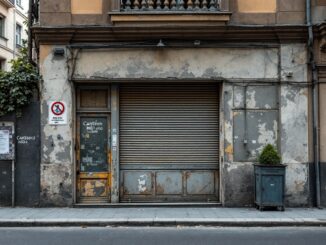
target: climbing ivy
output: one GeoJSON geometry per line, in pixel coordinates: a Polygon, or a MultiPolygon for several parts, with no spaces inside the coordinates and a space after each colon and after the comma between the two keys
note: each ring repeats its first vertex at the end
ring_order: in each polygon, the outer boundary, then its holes
{"type": "Polygon", "coordinates": [[[30,103],[34,93],[35,89],[37,89],[38,82],[40,78],[39,74],[35,66],[30,63],[28,57],[28,51],[27,47],[26,42],[24,42],[20,54],[17,58],[10,61],[11,67],[11,71],[0,71],[0,116],[13,112],[18,111],[23,107],[30,103]]]}

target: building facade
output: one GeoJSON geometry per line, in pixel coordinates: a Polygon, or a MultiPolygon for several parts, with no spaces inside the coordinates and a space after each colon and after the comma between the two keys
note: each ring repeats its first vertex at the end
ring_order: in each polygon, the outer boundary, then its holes
{"type": "Polygon", "coordinates": [[[281,153],[283,163],[287,165],[286,182],[286,205],[291,206],[310,206],[326,199],[324,177],[325,169],[323,164],[324,128],[319,128],[325,118],[324,112],[316,113],[316,94],[320,93],[319,108],[323,108],[323,85],[318,83],[324,80],[325,24],[326,1],[247,0],[141,1],[120,0],[106,1],[67,0],[57,1],[32,1],[34,22],[32,29],[37,61],[43,79],[40,85],[40,188],[39,205],[46,206],[97,205],[115,203],[214,203],[226,206],[253,206],[253,164],[265,144],[274,144],[281,153]]]}
{"type": "Polygon", "coordinates": [[[10,66],[9,61],[17,57],[19,50],[23,44],[23,40],[27,40],[26,27],[25,23],[23,23],[27,21],[27,5],[27,1],[2,0],[0,3],[0,65],[1,70],[7,71],[10,70],[10,66]]]}

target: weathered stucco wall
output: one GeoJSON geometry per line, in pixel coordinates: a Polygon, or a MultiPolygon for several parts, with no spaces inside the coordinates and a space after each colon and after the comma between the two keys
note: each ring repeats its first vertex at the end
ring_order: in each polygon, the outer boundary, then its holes
{"type": "MultiPolygon", "coordinates": [[[[305,0],[225,0],[229,3],[223,4],[229,6],[229,10],[232,14],[230,24],[243,24],[266,25],[289,24],[305,24],[305,0]]],[[[95,0],[91,1],[85,0],[63,0],[59,1],[47,0],[40,0],[40,7],[41,25],[60,25],[65,26],[70,24],[77,25],[109,25],[108,11],[109,12],[119,7],[119,1],[111,1],[95,0]],[[81,19],[79,15],[83,16],[81,19]]],[[[316,23],[323,21],[325,14],[325,0],[313,0],[313,13],[316,23]]]]}
{"type": "Polygon", "coordinates": [[[288,165],[286,177],[286,200],[288,205],[294,206],[309,205],[309,133],[310,129],[309,127],[308,112],[309,104],[308,87],[302,84],[308,81],[307,51],[304,44],[290,44],[281,46],[281,66],[282,82],[294,82],[294,84],[289,84],[281,87],[280,98],[280,126],[281,141],[280,143],[283,163],[288,165]],[[288,76],[292,74],[294,76],[288,76]]]}
{"type": "Polygon", "coordinates": [[[307,54],[305,44],[289,44],[280,46],[280,77],[281,85],[277,85],[277,93],[269,92],[270,99],[263,93],[267,91],[266,83],[259,86],[266,89],[261,89],[252,83],[247,83],[235,86],[227,83],[224,87],[224,152],[224,162],[222,166],[222,201],[229,206],[252,205],[254,185],[252,164],[262,146],[271,143],[279,147],[283,163],[288,165],[286,177],[286,203],[290,206],[309,206],[309,150],[308,137],[309,133],[308,114],[308,87],[303,83],[307,82],[307,54]],[[255,109],[259,109],[257,114],[252,113],[255,109]],[[247,117],[243,116],[247,107],[247,117]],[[243,92],[245,85],[248,93],[243,92]],[[274,96],[275,102],[270,101],[274,96]],[[262,113],[268,115],[263,118],[262,113]],[[246,130],[248,135],[243,135],[246,130]]]}
{"type": "Polygon", "coordinates": [[[75,78],[93,79],[98,78],[173,78],[181,79],[185,78],[194,79],[226,78],[261,79],[265,78],[268,79],[277,77],[277,49],[242,49],[238,48],[228,49],[216,49],[201,48],[197,49],[154,49],[150,50],[136,49],[124,49],[115,50],[111,49],[94,51],[94,50],[80,52],[75,72],[75,78]]]}
{"type": "Polygon", "coordinates": [[[275,13],[276,11],[277,4],[277,0],[237,0],[238,10],[239,12],[248,13],[275,13]]]}
{"type": "Polygon", "coordinates": [[[308,204],[309,200],[309,182],[308,178],[309,174],[308,151],[309,151],[308,140],[309,127],[308,126],[308,88],[300,88],[293,86],[282,86],[281,91],[281,150],[283,163],[288,165],[287,169],[286,190],[287,199],[288,204],[293,205],[308,204]]]}
{"type": "Polygon", "coordinates": [[[266,144],[272,144],[279,147],[279,101],[278,97],[279,85],[250,82],[245,83],[229,84],[224,84],[224,133],[225,137],[224,142],[224,161],[221,165],[222,179],[222,201],[227,206],[252,206],[254,201],[254,185],[253,164],[256,160],[258,155],[266,144]]]}
{"type": "Polygon", "coordinates": [[[266,25],[294,24],[305,24],[305,0],[243,0],[230,0],[230,10],[232,11],[231,24],[243,24],[266,25]]]}
{"type": "Polygon", "coordinates": [[[323,22],[325,21],[326,11],[326,1],[324,0],[313,0],[312,3],[312,14],[313,22],[314,24],[318,24],[323,22]]]}
{"type": "Polygon", "coordinates": [[[43,82],[41,86],[41,205],[45,206],[49,205],[64,206],[72,205],[73,181],[73,144],[72,103],[73,101],[71,87],[68,81],[68,73],[66,59],[63,57],[54,57],[52,52],[53,46],[41,46],[40,53],[40,68],[43,78],[43,82]],[[49,101],[64,101],[68,106],[67,110],[68,114],[68,124],[55,126],[49,125],[48,120],[48,105],[49,101]]]}
{"type": "MultiPolygon", "coordinates": [[[[224,152],[221,167],[221,201],[228,206],[253,205],[253,163],[262,147],[268,143],[276,144],[282,153],[283,163],[288,164],[286,184],[287,204],[291,206],[308,206],[309,194],[308,134],[309,130],[308,119],[308,88],[302,83],[307,81],[307,57],[305,44],[285,44],[278,48],[267,48],[253,49],[247,48],[229,49],[225,48],[179,49],[152,49],[148,50],[138,49],[114,49],[81,51],[77,57],[74,79],[100,80],[105,79],[138,79],[167,78],[183,80],[194,79],[221,79],[226,80],[223,87],[222,115],[223,121],[222,143],[224,152]],[[275,81],[267,85],[266,81],[275,81]],[[281,80],[281,85],[277,84],[281,80]]],[[[41,197],[43,204],[68,205],[72,204],[73,182],[73,103],[71,87],[68,81],[67,58],[54,58],[51,52],[53,47],[44,45],[41,49],[41,69],[44,80],[42,92],[42,134],[41,197]],[[47,102],[51,100],[58,100],[65,101],[69,106],[68,126],[48,126],[47,121],[47,102]]]]}
{"type": "Polygon", "coordinates": [[[71,10],[72,14],[102,14],[102,0],[95,0],[91,1],[85,0],[71,0],[71,10]]]}

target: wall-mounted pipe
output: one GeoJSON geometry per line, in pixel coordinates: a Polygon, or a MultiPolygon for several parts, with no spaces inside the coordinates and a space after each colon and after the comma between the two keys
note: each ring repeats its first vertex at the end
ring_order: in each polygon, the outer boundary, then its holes
{"type": "Polygon", "coordinates": [[[32,14],[33,8],[33,0],[29,0],[29,4],[28,17],[28,49],[28,54],[29,62],[33,63],[32,54],[32,48],[33,50],[32,43],[33,43],[32,38],[31,29],[33,22],[33,18],[32,14]]]}
{"type": "Polygon", "coordinates": [[[306,16],[308,29],[308,33],[309,37],[308,44],[309,56],[310,62],[309,62],[312,69],[312,93],[313,107],[312,111],[313,115],[313,148],[314,156],[315,174],[316,202],[317,207],[320,207],[321,203],[320,202],[321,197],[320,182],[320,161],[319,138],[319,90],[318,73],[315,61],[314,48],[314,43],[313,28],[311,12],[311,0],[306,0],[306,16]]]}

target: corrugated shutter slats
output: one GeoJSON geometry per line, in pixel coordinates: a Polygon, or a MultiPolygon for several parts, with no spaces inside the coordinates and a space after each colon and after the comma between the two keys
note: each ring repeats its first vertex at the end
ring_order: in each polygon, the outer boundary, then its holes
{"type": "Polygon", "coordinates": [[[120,164],[217,164],[219,155],[219,92],[217,84],[161,84],[157,85],[149,84],[123,84],[120,88],[120,164]]]}

